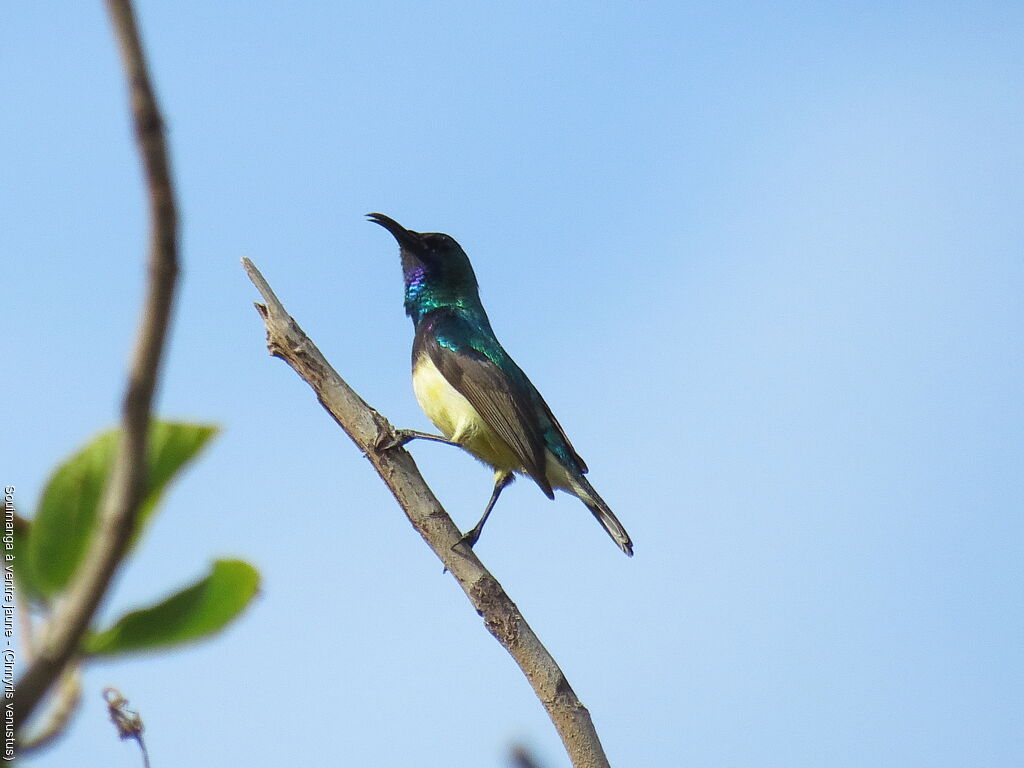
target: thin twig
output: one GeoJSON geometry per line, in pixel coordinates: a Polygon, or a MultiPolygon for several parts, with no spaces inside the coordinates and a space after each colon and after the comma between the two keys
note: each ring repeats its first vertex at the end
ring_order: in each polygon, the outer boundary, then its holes
{"type": "Polygon", "coordinates": [[[150,768],[150,759],[143,735],[144,729],[144,724],[138,712],[127,709],[128,701],[118,689],[111,687],[106,687],[103,692],[103,697],[107,704],[109,716],[115,727],[121,740],[134,740],[138,744],[143,761],[143,768],[150,768]]]}
{"type": "Polygon", "coordinates": [[[518,664],[554,723],[575,768],[608,768],[608,762],[587,709],[581,704],[553,657],[549,654],[512,601],[470,548],[456,545],[462,535],[424,481],[409,453],[402,449],[380,450],[376,447],[395,435],[390,423],[366,403],[346,384],[287,312],[262,276],[249,259],[242,259],[244,269],[267,303],[255,305],[267,328],[269,353],[284,360],[311,386],[323,406],[365,454],[398,501],[411,523],[460,585],[489,630],[518,664]]]}
{"type": "Polygon", "coordinates": [[[122,425],[118,455],[103,497],[99,525],[89,549],[60,608],[46,628],[33,661],[17,686],[14,724],[17,730],[25,723],[76,651],[83,635],[108,588],[113,575],[125,553],[132,534],[145,483],[147,433],[160,362],[169,325],[178,271],[177,254],[177,215],[162,121],[150,80],[131,0],[107,0],[107,7],[119,45],[129,91],[134,127],[143,163],[149,200],[150,230],[147,290],[122,407],[122,425]]]}

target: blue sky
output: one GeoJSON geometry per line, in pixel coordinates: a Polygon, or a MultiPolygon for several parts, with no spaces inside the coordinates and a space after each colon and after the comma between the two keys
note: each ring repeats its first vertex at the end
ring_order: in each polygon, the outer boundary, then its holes
{"type": "MultiPolygon", "coordinates": [[[[224,433],[178,485],[105,609],[111,617],[194,579],[215,556],[245,556],[263,571],[263,595],[243,620],[210,644],[88,668],[84,706],[66,740],[30,766],[140,764],[106,721],[99,690],[116,684],[145,718],[154,765],[243,765],[504,766],[510,743],[525,741],[547,766],[566,765],[558,740],[532,693],[362,459],[290,369],[268,356],[239,258],[253,258],[297,320],[362,396],[400,426],[427,428],[408,384],[411,325],[403,314],[396,244],[361,215],[380,210],[413,229],[449,232],[471,254],[497,334],[542,391],[636,543],[636,558],[625,559],[575,499],[548,501],[527,481],[506,490],[478,550],[556,657],[593,716],[613,764],[647,766],[1016,766],[1024,759],[1024,406],[1024,216],[1024,13],[1018,3],[418,4],[140,2],[138,11],[167,122],[182,210],[183,284],[158,407],[162,416],[218,422],[224,433]]],[[[53,465],[115,419],[142,288],[146,216],[118,60],[100,3],[6,5],[0,12],[0,241],[5,339],[3,478],[28,512],[53,465]]],[[[447,446],[413,445],[422,472],[464,529],[475,521],[490,491],[490,472],[447,446]]]]}

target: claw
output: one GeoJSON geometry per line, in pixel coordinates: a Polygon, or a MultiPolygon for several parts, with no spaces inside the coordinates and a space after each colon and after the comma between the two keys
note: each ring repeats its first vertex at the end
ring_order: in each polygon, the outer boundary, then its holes
{"type": "Polygon", "coordinates": [[[378,428],[378,434],[374,443],[374,449],[378,452],[387,452],[402,447],[414,437],[406,430],[398,430],[380,425],[378,428]]]}
{"type": "Polygon", "coordinates": [[[403,443],[399,440],[397,435],[394,431],[386,432],[382,430],[378,435],[375,441],[374,446],[375,451],[380,452],[386,452],[401,446],[403,443]]]}
{"type": "Polygon", "coordinates": [[[472,549],[479,540],[481,532],[481,528],[479,526],[474,528],[462,536],[451,548],[454,549],[464,543],[468,548],[472,549]]]}

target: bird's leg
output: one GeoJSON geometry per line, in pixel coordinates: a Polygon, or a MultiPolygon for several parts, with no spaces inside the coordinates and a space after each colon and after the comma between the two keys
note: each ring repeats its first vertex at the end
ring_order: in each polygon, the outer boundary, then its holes
{"type": "Polygon", "coordinates": [[[416,430],[401,429],[396,431],[396,436],[400,445],[403,445],[415,439],[423,439],[442,443],[455,446],[460,446],[460,443],[450,439],[442,435],[436,435],[416,430]]]}
{"type": "Polygon", "coordinates": [[[449,439],[441,435],[436,435],[415,430],[399,429],[390,434],[382,432],[378,437],[375,446],[378,451],[383,451],[392,450],[402,446],[415,439],[423,439],[447,444],[456,446],[460,446],[460,443],[449,439]]]}
{"type": "Polygon", "coordinates": [[[481,534],[483,527],[491,512],[503,489],[514,481],[514,475],[509,471],[498,471],[495,476],[495,482],[493,490],[484,512],[482,516],[474,528],[462,536],[456,544],[466,543],[471,548],[475,545],[481,534]]]}

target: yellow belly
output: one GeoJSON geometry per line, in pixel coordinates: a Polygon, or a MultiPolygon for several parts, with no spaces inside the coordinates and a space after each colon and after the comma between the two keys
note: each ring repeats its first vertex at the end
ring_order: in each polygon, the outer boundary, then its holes
{"type": "Polygon", "coordinates": [[[521,472],[523,468],[520,462],[504,440],[490,429],[470,402],[448,382],[427,355],[423,355],[416,362],[413,372],[413,387],[418,403],[431,422],[449,439],[456,442],[473,455],[496,470],[521,472]]]}

